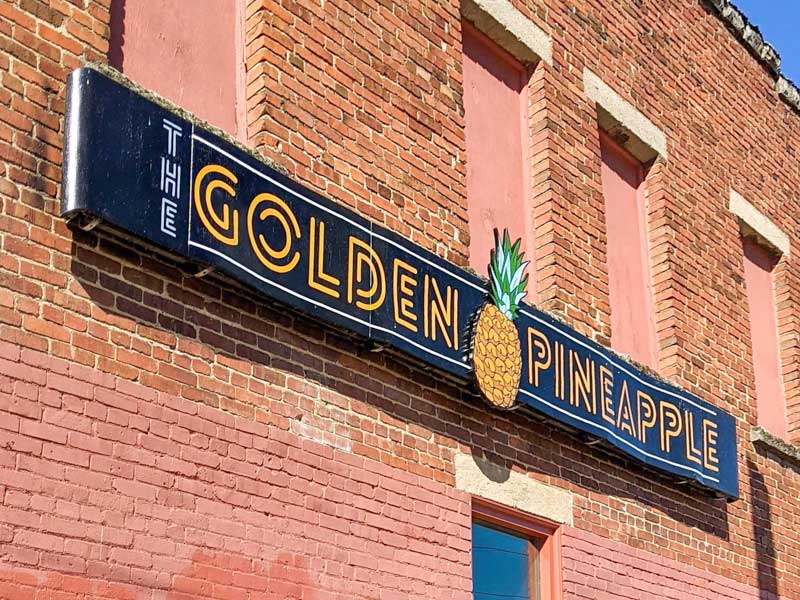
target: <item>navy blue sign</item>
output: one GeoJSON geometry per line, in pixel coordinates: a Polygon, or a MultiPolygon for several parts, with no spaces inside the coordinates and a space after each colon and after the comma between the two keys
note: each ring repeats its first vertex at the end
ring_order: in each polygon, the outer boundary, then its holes
{"type": "Polygon", "coordinates": [[[647,375],[602,347],[541,312],[524,306],[517,325],[522,337],[523,371],[518,400],[562,422],[606,440],[621,450],[648,464],[716,489],[731,498],[738,498],[738,482],[735,421],[730,414],[676,387],[647,375]]]}
{"type": "MultiPolygon", "coordinates": [[[[487,300],[486,282],[293,181],[238,146],[143,97],[99,72],[85,67],[69,76],[62,215],[96,220],[139,237],[164,250],[224,272],[268,296],[311,317],[394,348],[468,383],[473,377],[470,356],[475,316],[487,300]]],[[[595,435],[649,465],[736,499],[738,494],[735,422],[729,414],[690,394],[648,376],[600,346],[524,303],[515,322],[520,344],[522,369],[517,401],[577,429],[595,435]]]]}

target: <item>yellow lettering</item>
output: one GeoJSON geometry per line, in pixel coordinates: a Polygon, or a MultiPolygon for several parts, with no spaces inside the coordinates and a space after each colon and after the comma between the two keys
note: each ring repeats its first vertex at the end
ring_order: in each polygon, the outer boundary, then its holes
{"type": "Polygon", "coordinates": [[[424,278],[423,293],[423,333],[426,338],[430,338],[429,331],[429,325],[430,321],[429,314],[429,284],[428,286],[429,275],[425,274],[424,278]]]}
{"type": "Polygon", "coordinates": [[[620,395],[619,408],[616,424],[617,428],[628,433],[630,435],[635,437],[635,428],[634,428],[632,411],[630,401],[627,381],[623,378],[620,395]]]}
{"type": "Polygon", "coordinates": [[[554,341],[554,356],[553,360],[554,364],[554,374],[553,378],[554,384],[554,394],[557,398],[559,394],[560,385],[559,352],[559,343],[554,341]]]}
{"type": "Polygon", "coordinates": [[[195,179],[193,187],[194,206],[203,225],[215,239],[227,245],[236,246],[239,240],[239,214],[237,210],[232,210],[232,215],[228,204],[222,204],[222,217],[218,214],[212,203],[212,194],[214,190],[220,189],[233,199],[235,192],[230,183],[220,179],[215,179],[209,182],[203,193],[203,184],[206,177],[211,174],[221,175],[226,178],[234,185],[238,182],[236,176],[229,170],[219,165],[207,165],[200,170],[195,179]]]}
{"type": "Polygon", "coordinates": [[[717,424],[704,418],[702,424],[704,447],[704,467],[709,470],[719,472],[719,459],[717,455],[717,448],[718,428],[717,424]]]}
{"type": "Polygon", "coordinates": [[[671,450],[671,440],[679,435],[683,428],[680,410],[673,404],[662,400],[660,406],[660,419],[661,423],[660,432],[660,443],[662,452],[669,453],[671,450]]]}
{"type": "Polygon", "coordinates": [[[613,372],[604,365],[600,365],[599,369],[601,394],[601,417],[610,424],[615,425],[615,417],[613,405],[613,372]]]}
{"type": "Polygon", "coordinates": [[[540,371],[548,369],[551,365],[552,361],[552,356],[550,343],[546,335],[534,328],[529,327],[527,336],[528,342],[528,382],[537,387],[539,386],[539,375],[540,371]]]}
{"type": "Polygon", "coordinates": [[[577,406],[578,401],[574,390],[575,386],[574,367],[575,353],[572,349],[568,349],[568,366],[569,388],[569,403],[573,406],[577,406]]]}
{"type": "Polygon", "coordinates": [[[685,442],[686,458],[698,464],[702,464],[702,453],[695,447],[694,432],[694,416],[688,409],[685,413],[685,442]]]}
{"type": "Polygon", "coordinates": [[[324,272],[325,225],[324,221],[320,220],[317,227],[316,217],[311,217],[310,222],[308,285],[312,288],[338,299],[340,295],[339,291],[334,286],[339,286],[341,282],[338,278],[324,272]]]}
{"type": "Polygon", "coordinates": [[[643,444],[646,444],[647,436],[647,430],[652,428],[656,425],[657,417],[655,403],[649,395],[642,391],[637,391],[637,400],[639,416],[638,415],[639,425],[639,438],[643,444]]]}
{"type": "Polygon", "coordinates": [[[436,342],[437,334],[437,329],[441,332],[443,339],[447,346],[454,349],[458,349],[458,291],[449,286],[445,287],[445,301],[435,278],[426,276],[425,284],[430,286],[432,293],[427,293],[426,297],[430,298],[431,339],[436,342]]]}
{"type": "Polygon", "coordinates": [[[415,288],[418,283],[415,278],[418,273],[418,269],[399,259],[395,258],[393,264],[393,295],[394,317],[395,322],[415,333],[419,330],[416,324],[418,318],[412,311],[414,305],[412,300],[415,288]]]}
{"type": "Polygon", "coordinates": [[[570,351],[570,363],[571,367],[570,386],[570,396],[571,404],[577,407],[582,400],[587,411],[592,414],[596,412],[595,363],[591,358],[587,357],[584,364],[576,352],[570,351]]]}
{"type": "Polygon", "coordinates": [[[384,267],[377,253],[366,243],[350,235],[349,240],[347,301],[352,304],[354,293],[359,298],[370,301],[355,300],[355,306],[364,310],[371,311],[380,307],[383,303],[386,293],[386,284],[384,267]],[[356,287],[364,282],[368,276],[370,281],[370,288],[366,290],[356,287]],[[364,274],[364,265],[368,267],[369,275],[364,274]]]}
{"type": "Polygon", "coordinates": [[[263,193],[254,197],[248,209],[247,222],[248,235],[253,251],[260,262],[271,271],[278,273],[287,273],[294,269],[300,258],[299,252],[295,251],[288,263],[282,264],[272,261],[282,261],[290,254],[293,236],[300,240],[301,234],[297,220],[293,212],[283,200],[271,194],[263,193]],[[280,224],[284,231],[285,241],[283,247],[278,249],[273,248],[263,234],[256,235],[253,224],[256,219],[262,223],[272,217],[280,224]],[[263,204],[269,205],[259,211],[257,209],[263,204]]]}
{"type": "Polygon", "coordinates": [[[565,400],[565,390],[564,353],[564,345],[558,342],[554,342],[555,359],[554,368],[555,371],[554,376],[555,396],[562,400],[565,400]]]}

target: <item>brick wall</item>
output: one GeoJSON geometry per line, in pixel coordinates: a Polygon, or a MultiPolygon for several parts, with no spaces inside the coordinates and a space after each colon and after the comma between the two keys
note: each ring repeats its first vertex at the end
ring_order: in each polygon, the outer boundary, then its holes
{"type": "Polygon", "coordinates": [[[459,4],[432,1],[408,4],[329,2],[271,2],[251,1],[246,12],[247,107],[250,139],[255,148],[310,186],[458,264],[466,265],[468,230],[466,226],[463,116],[461,112],[461,54],[459,4]]]}
{"type": "Polygon", "coordinates": [[[779,596],[762,588],[737,582],[731,579],[712,574],[707,571],[630,547],[623,544],[615,543],[596,535],[569,528],[564,534],[564,574],[565,596],[576,599],[609,600],[646,598],[656,600],[682,600],[688,598],[715,600],[776,600],[779,596]]]}
{"type": "MultiPolygon", "coordinates": [[[[554,65],[537,65],[531,83],[532,172],[537,236],[536,286],[539,303],[602,343],[611,336],[596,107],[583,96],[581,74],[586,65],[667,133],[669,160],[657,162],[648,176],[652,260],[661,375],[732,412],[738,421],[742,499],[730,505],[681,488],[638,465],[522,415],[492,413],[467,392],[392,355],[370,353],[356,341],[284,311],[226,282],[193,278],[145,248],[101,234],[72,231],[57,217],[66,73],[86,61],[106,61],[110,0],[0,0],[0,403],[0,597],[63,592],[65,597],[146,597],[467,598],[470,590],[468,497],[453,490],[453,452],[458,449],[479,454],[574,494],[574,529],[565,538],[565,597],[598,597],[584,587],[593,567],[616,575],[616,585],[630,597],[649,597],[630,577],[664,587],[700,581],[723,597],[800,597],[800,479],[796,465],[749,444],[755,406],[738,225],[726,209],[729,188],[734,186],[798,242],[800,173],[793,153],[800,140],[800,117],[777,97],[769,76],[713,15],[695,0],[597,2],[521,1],[513,3],[553,38],[554,65]]],[[[468,262],[458,2],[377,2],[250,0],[245,14],[249,143],[297,179],[461,265],[468,262]]],[[[800,425],[797,252],[778,274],[786,396],[800,425]]]]}
{"type": "Polygon", "coordinates": [[[249,416],[237,416],[201,403],[94,371],[40,352],[3,342],[0,346],[0,405],[4,413],[0,435],[0,556],[0,596],[17,598],[58,592],[58,598],[106,597],[167,598],[468,598],[471,584],[469,533],[471,524],[468,495],[431,479],[291,432],[283,420],[264,408],[249,416]]]}

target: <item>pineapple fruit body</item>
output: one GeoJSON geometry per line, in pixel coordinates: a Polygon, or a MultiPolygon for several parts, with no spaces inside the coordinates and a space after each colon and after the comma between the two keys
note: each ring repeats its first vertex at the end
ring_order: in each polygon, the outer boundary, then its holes
{"type": "Polygon", "coordinates": [[[487,303],[482,309],[475,327],[473,342],[473,365],[478,387],[491,404],[500,408],[509,408],[514,405],[518,391],[521,372],[521,345],[516,326],[493,304],[487,303]]]}

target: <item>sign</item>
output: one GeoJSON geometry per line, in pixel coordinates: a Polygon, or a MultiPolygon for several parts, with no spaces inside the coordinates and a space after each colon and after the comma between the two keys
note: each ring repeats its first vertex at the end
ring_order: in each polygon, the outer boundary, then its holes
{"type": "Polygon", "coordinates": [[[521,404],[603,440],[649,465],[732,498],[738,497],[736,437],[733,416],[694,396],[648,375],[563,324],[522,302],[524,262],[505,237],[498,239],[498,249],[509,255],[509,266],[500,274],[505,286],[487,303],[487,283],[386,229],[300,185],[244,149],[140,95],[98,71],[86,67],[71,74],[68,89],[62,215],[70,220],[77,216],[127,232],[163,250],[220,271],[310,317],[407,354],[485,392],[495,389],[498,408],[521,404]],[[513,302],[506,303],[503,294],[512,290],[513,302]]]}

